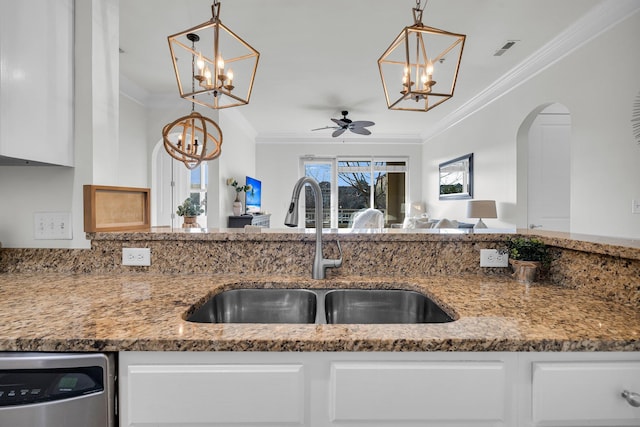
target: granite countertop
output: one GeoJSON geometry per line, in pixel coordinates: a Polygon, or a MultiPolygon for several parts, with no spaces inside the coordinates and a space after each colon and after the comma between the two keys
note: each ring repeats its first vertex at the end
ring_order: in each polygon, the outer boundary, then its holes
{"type": "Polygon", "coordinates": [[[0,328],[0,351],[370,351],[640,351],[640,313],[633,307],[596,298],[578,290],[545,284],[526,286],[515,282],[507,276],[442,276],[391,278],[346,277],[321,281],[298,277],[185,274],[110,274],[9,273],[0,275],[0,308],[3,318],[0,328]],[[301,287],[320,288],[351,287],[412,289],[427,294],[458,319],[452,323],[411,325],[332,325],[198,324],[185,321],[183,317],[193,304],[223,290],[239,287],[301,287]]]}
{"type": "MultiPolygon", "coordinates": [[[[323,241],[366,242],[370,241],[387,242],[426,242],[430,241],[443,242],[489,242],[504,241],[508,236],[521,235],[539,238],[549,245],[569,249],[636,260],[640,260],[640,238],[619,238],[560,232],[523,229],[486,229],[482,230],[466,229],[400,229],[386,228],[378,230],[330,229],[323,231],[323,241]]],[[[133,232],[105,232],[87,233],[87,238],[93,241],[197,241],[201,242],[212,241],[255,241],[259,242],[280,241],[315,241],[315,229],[288,228],[290,229],[263,228],[249,232],[239,228],[231,229],[226,228],[220,229],[172,229],[168,227],[155,227],[148,230],[133,232]]]]}

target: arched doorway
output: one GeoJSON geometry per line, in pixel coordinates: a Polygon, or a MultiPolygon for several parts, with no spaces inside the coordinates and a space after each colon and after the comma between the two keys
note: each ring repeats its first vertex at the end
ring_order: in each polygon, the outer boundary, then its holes
{"type": "MultiPolygon", "coordinates": [[[[208,163],[204,162],[197,168],[193,170],[187,169],[182,162],[176,160],[167,153],[161,139],[154,147],[152,153],[151,172],[152,176],[151,195],[151,215],[152,226],[169,226],[173,228],[181,228],[181,222],[175,214],[177,208],[187,197],[195,198],[206,207],[208,163]]],[[[206,224],[206,212],[199,217],[198,223],[206,224]]]]}
{"type": "Polygon", "coordinates": [[[519,129],[517,149],[518,153],[518,227],[534,228],[544,230],[570,232],[570,205],[571,175],[570,171],[571,155],[570,145],[571,127],[571,115],[566,107],[557,103],[541,105],[529,114],[519,129]]]}

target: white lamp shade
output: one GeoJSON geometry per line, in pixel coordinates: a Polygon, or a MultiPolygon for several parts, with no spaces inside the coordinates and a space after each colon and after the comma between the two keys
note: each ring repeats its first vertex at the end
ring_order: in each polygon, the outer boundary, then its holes
{"type": "Polygon", "coordinates": [[[473,200],[468,202],[467,211],[467,218],[497,218],[496,204],[494,200],[473,200]]]}

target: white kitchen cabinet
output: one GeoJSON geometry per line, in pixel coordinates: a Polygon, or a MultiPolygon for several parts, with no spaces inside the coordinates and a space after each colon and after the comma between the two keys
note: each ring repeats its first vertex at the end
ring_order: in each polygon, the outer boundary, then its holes
{"type": "Polygon", "coordinates": [[[73,4],[73,0],[22,0],[0,2],[0,164],[28,164],[24,161],[69,166],[73,166],[73,4]]]}
{"type": "Polygon", "coordinates": [[[188,365],[130,365],[127,372],[127,394],[129,401],[127,408],[128,425],[197,426],[203,425],[240,424],[301,425],[305,399],[303,366],[299,364],[213,364],[188,365]]]}
{"type": "Polygon", "coordinates": [[[636,353],[541,353],[521,355],[520,360],[523,388],[522,426],[548,427],[619,426],[640,426],[640,407],[634,407],[621,396],[624,390],[640,394],[640,355],[636,353]]]}
{"type": "Polygon", "coordinates": [[[640,352],[549,353],[449,352],[404,353],[400,352],[122,352],[119,356],[120,426],[193,427],[232,425],[236,427],[279,426],[332,427],[490,427],[535,427],[640,426],[640,407],[631,406],[620,394],[625,390],[640,394],[640,352]]]}
{"type": "Polygon", "coordinates": [[[121,426],[198,427],[229,425],[244,427],[264,425],[322,427],[326,426],[345,427],[414,427],[428,425],[434,427],[494,427],[515,425],[516,415],[512,408],[516,406],[511,388],[516,359],[515,354],[503,353],[366,353],[218,352],[122,352],[119,365],[120,414],[121,426]]]}
{"type": "Polygon", "coordinates": [[[463,361],[441,362],[384,361],[380,362],[341,362],[331,364],[331,391],[330,418],[333,423],[361,422],[367,424],[384,422],[397,426],[397,422],[420,421],[429,425],[434,423],[455,422],[464,425],[504,425],[506,408],[507,372],[505,363],[498,361],[463,361]]]}

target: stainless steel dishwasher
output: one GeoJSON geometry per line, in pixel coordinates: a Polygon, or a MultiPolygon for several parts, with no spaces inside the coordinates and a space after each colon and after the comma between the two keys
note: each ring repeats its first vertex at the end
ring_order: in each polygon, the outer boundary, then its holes
{"type": "Polygon", "coordinates": [[[99,353],[38,353],[0,352],[0,426],[5,427],[114,427],[116,418],[115,409],[115,369],[113,356],[99,353]]]}

